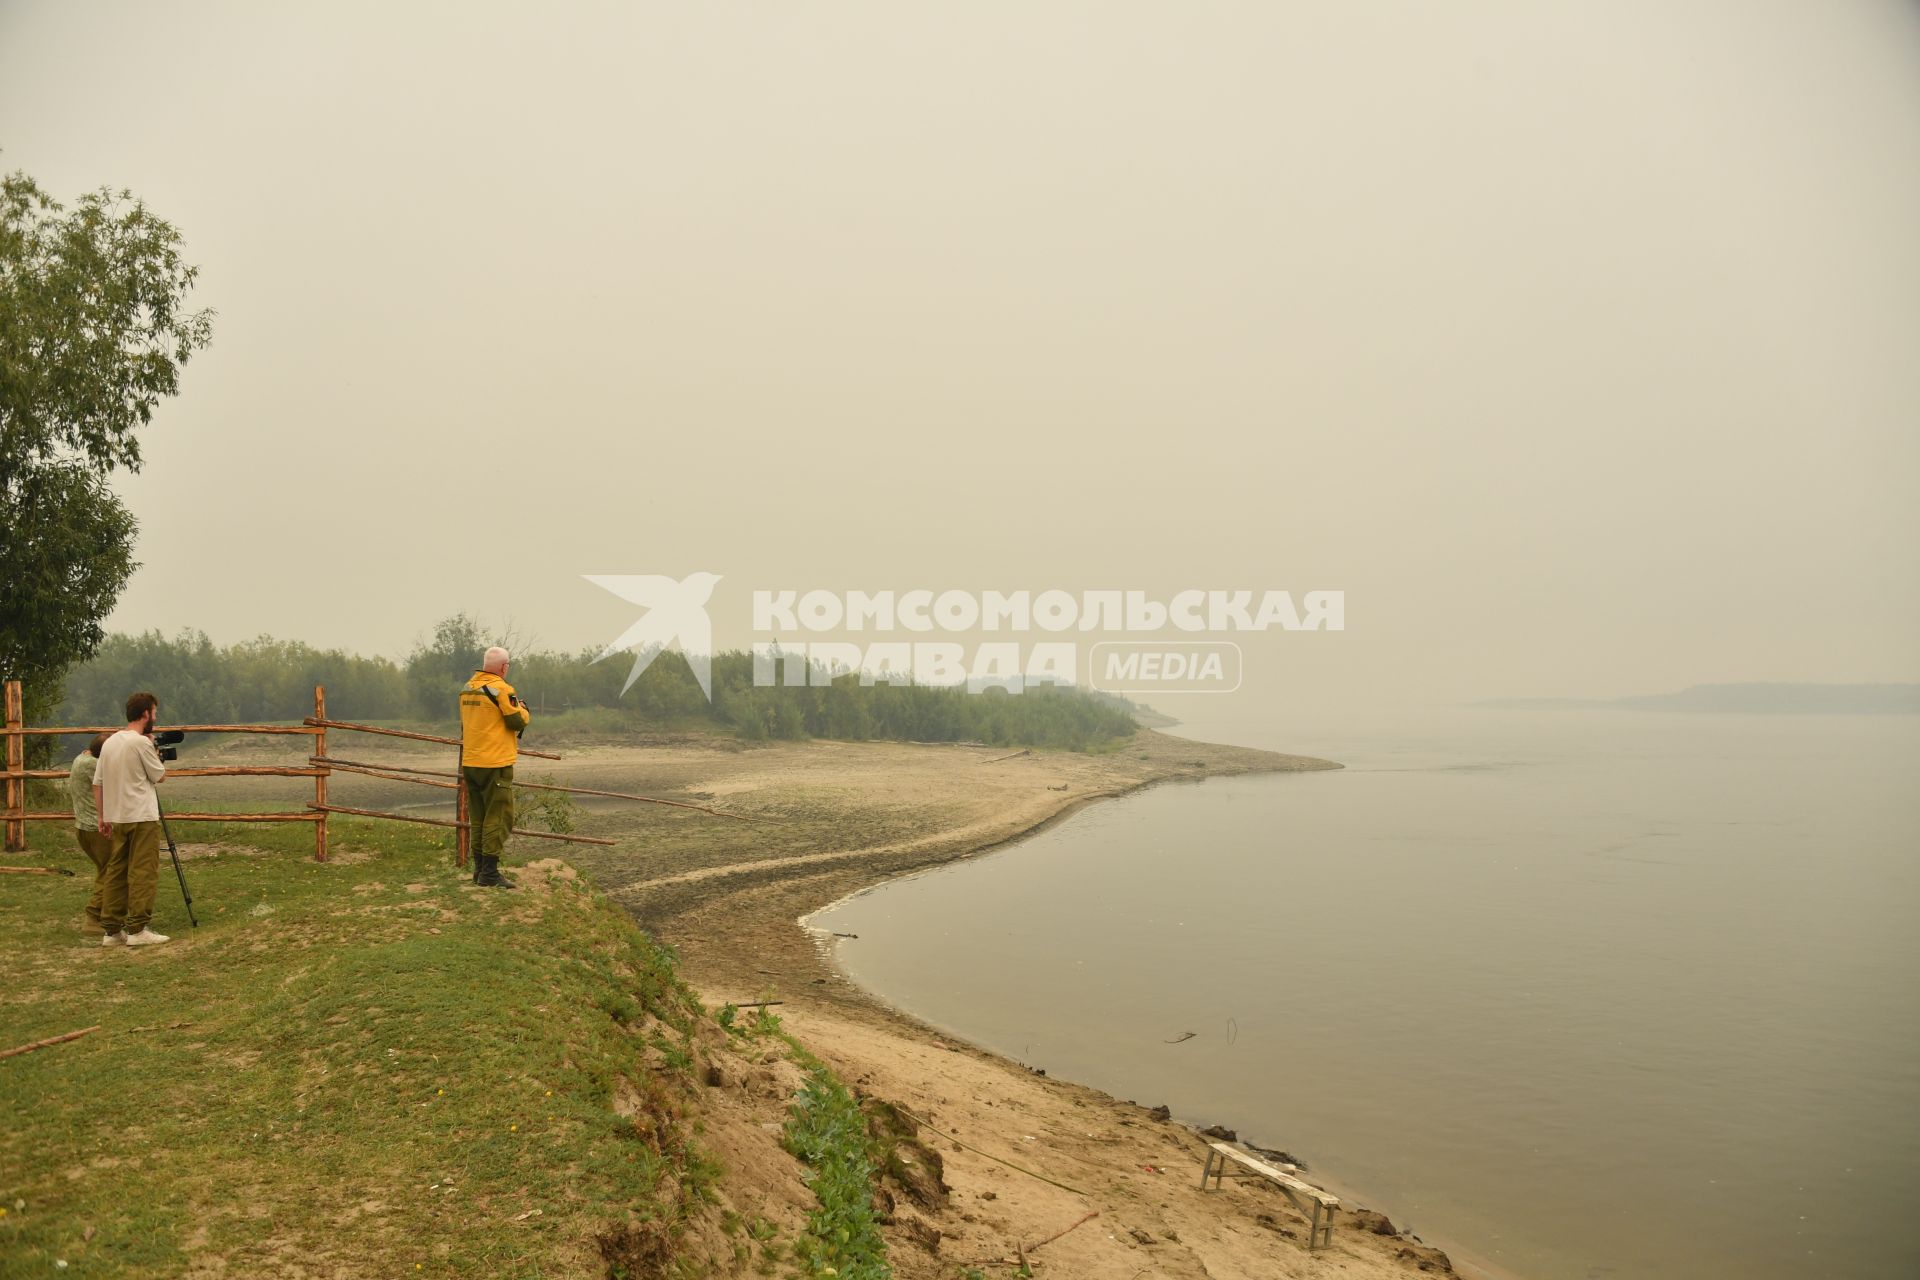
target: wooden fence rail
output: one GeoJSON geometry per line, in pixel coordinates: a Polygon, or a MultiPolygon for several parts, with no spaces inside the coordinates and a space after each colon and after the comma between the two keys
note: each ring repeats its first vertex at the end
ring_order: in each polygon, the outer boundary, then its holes
{"type": "MultiPolygon", "coordinates": [[[[24,746],[26,738],[51,736],[88,737],[121,729],[126,726],[26,726],[23,722],[23,695],[20,681],[5,683],[5,709],[6,767],[5,851],[18,852],[25,850],[25,822],[73,820],[71,810],[28,812],[24,805],[24,786],[28,779],[56,780],[70,776],[70,769],[24,769],[24,746]]],[[[328,846],[326,813],[309,811],[228,813],[168,812],[170,821],[263,823],[267,822],[299,822],[313,825],[316,860],[326,861],[328,846]]],[[[221,765],[169,769],[169,777],[300,777],[314,779],[316,801],[325,802],[328,769],[310,763],[301,765],[247,766],[221,765]]],[[[314,739],[316,751],[324,755],[325,729],[320,727],[256,724],[192,724],[167,727],[189,732],[276,735],[303,735],[314,739]]],[[[315,686],[315,717],[324,719],[324,686],[315,686]]]]}
{"type": "MultiPolygon", "coordinates": [[[[312,778],[315,792],[304,811],[243,813],[168,812],[170,820],[208,822],[306,822],[314,826],[316,862],[328,860],[328,815],[336,813],[455,828],[457,866],[467,866],[471,833],[467,792],[456,761],[454,771],[429,770],[394,764],[344,760],[328,755],[328,730],[392,737],[460,747],[456,738],[331,719],[327,716],[324,686],[314,686],[314,713],[298,726],[253,724],[167,726],[188,732],[305,735],[314,739],[305,765],[267,766],[221,765],[168,769],[168,777],[272,776],[312,778]],[[328,781],[334,771],[454,791],[456,815],[452,820],[334,805],[328,798],[328,781]]],[[[23,700],[20,681],[5,682],[5,759],[5,851],[18,852],[25,850],[25,822],[72,821],[71,811],[26,811],[23,790],[28,779],[53,780],[70,777],[69,769],[24,769],[24,741],[31,736],[90,736],[118,731],[123,725],[92,727],[28,727],[22,723],[23,700]]],[[[768,819],[636,794],[544,783],[514,783],[519,788],[628,800],[694,811],[741,821],[764,821],[768,819]]],[[[583,844],[614,845],[610,839],[515,828],[511,834],[583,844]]],[[[520,756],[560,761],[558,754],[520,748],[520,756]]]]}
{"type": "MultiPolygon", "coordinates": [[[[322,714],[303,720],[304,725],[320,730],[320,746],[324,746],[324,732],[328,727],[386,736],[458,746],[462,745],[461,739],[356,723],[328,720],[322,714]]],[[[559,755],[520,747],[517,753],[521,756],[558,761],[563,758],[559,755]]]]}
{"type": "MultiPolygon", "coordinates": [[[[471,831],[465,789],[457,773],[432,775],[398,766],[335,763],[328,755],[328,730],[355,732],[458,746],[460,739],[331,719],[327,715],[324,686],[314,686],[314,713],[298,726],[258,724],[195,724],[166,727],[192,732],[307,736],[312,739],[312,753],[304,765],[268,766],[219,765],[168,769],[168,777],[311,777],[315,795],[303,811],[229,813],[167,812],[169,821],[261,823],[302,822],[314,827],[314,860],[326,862],[329,848],[328,815],[338,813],[448,827],[456,830],[455,863],[467,866],[471,831]],[[335,770],[456,791],[456,819],[450,820],[391,813],[329,803],[328,780],[335,770]]],[[[126,726],[25,726],[21,682],[5,682],[5,774],[4,847],[7,852],[24,852],[26,822],[72,821],[72,811],[27,811],[24,801],[25,782],[31,779],[54,780],[70,777],[69,769],[25,769],[23,748],[27,737],[64,736],[88,737],[120,730],[126,726]]],[[[512,834],[584,844],[611,845],[613,840],[515,828],[512,834]]],[[[558,754],[522,749],[521,755],[548,760],[561,760],[558,754]]]]}

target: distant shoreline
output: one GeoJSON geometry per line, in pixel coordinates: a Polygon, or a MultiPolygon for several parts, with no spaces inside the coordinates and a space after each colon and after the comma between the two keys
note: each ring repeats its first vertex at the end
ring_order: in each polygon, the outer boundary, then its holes
{"type": "Polygon", "coordinates": [[[1606,699],[1554,698],[1507,698],[1480,700],[1465,705],[1473,708],[1499,710],[1598,710],[1750,715],[1920,715],[1920,684],[1739,683],[1694,685],[1677,692],[1606,699]]]}

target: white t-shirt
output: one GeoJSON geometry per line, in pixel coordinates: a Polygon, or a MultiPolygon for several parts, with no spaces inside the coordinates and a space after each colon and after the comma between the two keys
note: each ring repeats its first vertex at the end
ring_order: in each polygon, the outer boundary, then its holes
{"type": "Polygon", "coordinates": [[[165,766],[151,737],[134,730],[121,730],[108,738],[101,751],[96,771],[96,783],[101,789],[100,817],[110,824],[160,820],[155,785],[165,777],[165,766]]]}

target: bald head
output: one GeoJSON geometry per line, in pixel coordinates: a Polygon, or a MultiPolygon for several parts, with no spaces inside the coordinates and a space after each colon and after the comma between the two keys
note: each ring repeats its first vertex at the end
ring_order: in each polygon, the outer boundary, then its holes
{"type": "Polygon", "coordinates": [[[485,654],[482,669],[487,672],[497,674],[504,673],[510,659],[509,651],[505,648],[497,645],[488,649],[485,654]]]}

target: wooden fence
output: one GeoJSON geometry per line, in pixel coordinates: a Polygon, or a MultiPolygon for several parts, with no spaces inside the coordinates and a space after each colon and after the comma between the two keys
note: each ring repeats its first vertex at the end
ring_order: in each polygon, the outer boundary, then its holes
{"type": "MultiPolygon", "coordinates": [[[[254,724],[167,725],[191,733],[229,733],[308,736],[312,741],[306,765],[169,767],[168,778],[239,776],[312,777],[315,797],[302,810],[252,813],[167,811],[170,822],[303,822],[313,825],[315,860],[324,862],[328,855],[328,819],[331,814],[347,814],[453,828],[457,830],[455,856],[458,866],[468,865],[470,834],[466,788],[459,778],[457,755],[454,770],[445,772],[338,759],[328,755],[328,731],[387,736],[459,747],[460,739],[329,719],[322,685],[314,688],[314,714],[297,726],[254,724]],[[328,780],[335,771],[455,791],[456,817],[452,820],[342,806],[329,802],[328,780]]],[[[34,812],[24,808],[27,779],[65,779],[71,775],[66,768],[27,770],[24,764],[27,737],[86,737],[122,729],[124,725],[85,727],[29,727],[22,724],[23,699],[20,681],[5,682],[5,735],[6,745],[4,844],[7,853],[25,850],[25,822],[74,820],[70,809],[34,812]]],[[[520,788],[614,797],[695,809],[650,797],[547,784],[515,783],[520,788]]],[[[596,845],[614,845],[609,839],[515,828],[513,835],[596,845]]],[[[521,748],[520,756],[559,761],[560,755],[521,748]]]]}

